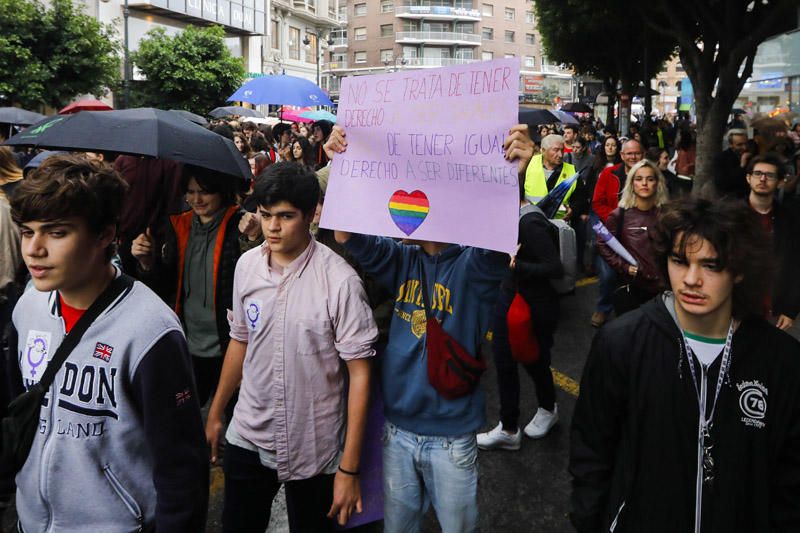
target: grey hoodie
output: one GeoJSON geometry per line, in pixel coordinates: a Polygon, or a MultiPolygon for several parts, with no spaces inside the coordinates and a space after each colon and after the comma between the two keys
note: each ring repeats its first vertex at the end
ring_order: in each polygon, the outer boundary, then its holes
{"type": "MultiPolygon", "coordinates": [[[[208,471],[203,429],[185,343],[179,320],[152,291],[138,281],[97,317],[57,374],[41,408],[39,430],[26,463],[16,477],[17,491],[16,505],[21,526],[25,532],[88,532],[116,533],[153,530],[166,531],[201,531],[205,519],[208,471]]],[[[18,337],[18,359],[24,385],[28,387],[40,379],[49,360],[65,336],[57,292],[28,291],[20,298],[12,317],[18,337]]]]}

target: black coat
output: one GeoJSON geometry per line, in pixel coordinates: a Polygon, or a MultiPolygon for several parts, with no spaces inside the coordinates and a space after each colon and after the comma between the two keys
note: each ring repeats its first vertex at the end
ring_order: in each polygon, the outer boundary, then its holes
{"type": "Polygon", "coordinates": [[[746,180],[746,170],[741,167],[740,155],[729,148],[717,155],[714,160],[714,184],[716,188],[718,197],[739,198],[746,198],[750,191],[749,185],[746,180]]]}
{"type": "Polygon", "coordinates": [[[557,246],[557,229],[540,213],[528,213],[519,219],[519,242],[521,246],[516,255],[516,266],[509,279],[503,285],[504,289],[514,285],[524,299],[529,304],[534,322],[548,325],[554,328],[557,320],[559,307],[558,303],[559,297],[551,283],[552,279],[560,277],[564,271],[557,246]]]}
{"type": "MultiPolygon", "coordinates": [[[[571,521],[580,532],[608,531],[617,516],[616,532],[676,533],[693,531],[698,447],[698,401],[677,326],[660,296],[636,310],[628,313],[601,329],[595,338],[584,371],[572,426],[570,468],[573,480],[571,521]]],[[[707,533],[800,531],[800,343],[762,319],[745,319],[733,336],[729,381],[722,387],[711,432],[714,441],[715,479],[712,489],[704,489],[702,532],[707,533]],[[741,407],[752,397],[764,399],[764,416],[741,407]]],[[[709,369],[708,381],[712,397],[720,366],[720,356],[709,369]]]]}
{"type": "Polygon", "coordinates": [[[800,206],[794,201],[786,201],[782,204],[776,202],[773,211],[773,238],[777,271],[777,275],[772,287],[772,311],[774,315],[785,315],[792,319],[796,318],[800,312],[800,278],[798,274],[800,267],[800,206]]]}

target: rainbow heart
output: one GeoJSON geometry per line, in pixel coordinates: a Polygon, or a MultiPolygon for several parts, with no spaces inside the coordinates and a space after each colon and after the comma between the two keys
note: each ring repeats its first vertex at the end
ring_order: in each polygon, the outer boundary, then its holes
{"type": "Polygon", "coordinates": [[[416,190],[410,193],[402,190],[396,190],[390,198],[389,203],[389,212],[393,221],[398,227],[402,231],[407,235],[411,235],[423,222],[427,216],[429,211],[429,202],[427,196],[422,191],[416,190]]]}

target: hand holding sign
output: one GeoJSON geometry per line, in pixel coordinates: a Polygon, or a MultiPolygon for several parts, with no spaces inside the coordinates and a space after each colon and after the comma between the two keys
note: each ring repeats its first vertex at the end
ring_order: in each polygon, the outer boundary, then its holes
{"type": "Polygon", "coordinates": [[[505,59],[448,68],[348,78],[343,81],[339,109],[339,127],[335,128],[324,148],[333,162],[320,226],[340,230],[336,239],[346,241],[347,231],[470,245],[512,253],[516,245],[519,192],[518,164],[511,160],[528,160],[533,152],[525,127],[511,128],[516,121],[517,101],[518,60],[505,59]]]}

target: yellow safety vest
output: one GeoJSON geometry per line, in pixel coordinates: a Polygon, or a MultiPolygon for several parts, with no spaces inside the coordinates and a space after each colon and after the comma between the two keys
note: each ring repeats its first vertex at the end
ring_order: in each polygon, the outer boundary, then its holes
{"type": "MultiPolygon", "coordinates": [[[[532,158],[526,170],[525,184],[524,190],[526,198],[534,204],[549,193],[548,192],[543,166],[542,155],[538,154],[532,158]]],[[[566,179],[572,176],[576,172],[575,168],[572,164],[564,162],[559,176],[554,187],[566,179]]],[[[570,188],[565,197],[563,203],[567,204],[570,197],[576,188],[577,180],[570,188]]],[[[559,211],[557,218],[563,218],[563,212],[559,211]]]]}

